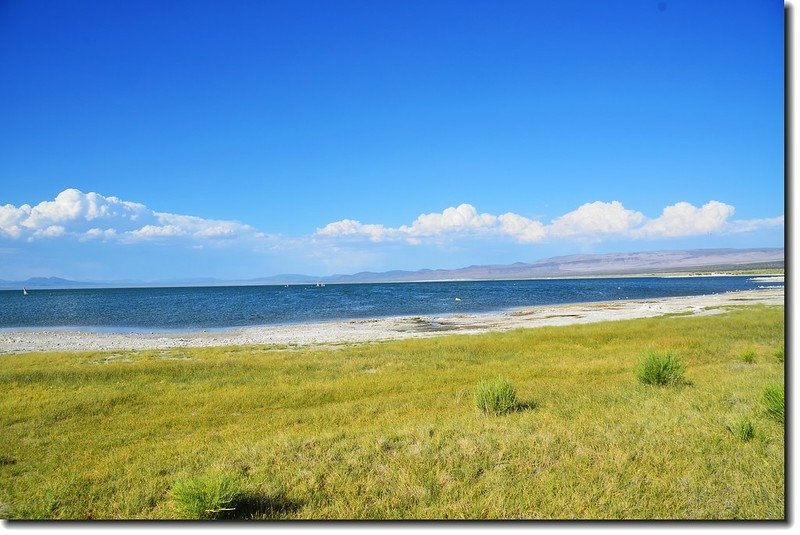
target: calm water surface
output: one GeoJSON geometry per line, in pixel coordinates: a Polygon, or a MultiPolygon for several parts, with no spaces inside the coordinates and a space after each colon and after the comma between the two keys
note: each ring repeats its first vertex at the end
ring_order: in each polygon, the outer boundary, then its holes
{"type": "Polygon", "coordinates": [[[438,282],[329,285],[319,287],[310,285],[272,286],[44,290],[30,290],[27,297],[20,290],[0,291],[0,328],[86,328],[123,331],[133,329],[161,330],[215,328],[347,319],[494,311],[523,306],[708,294],[770,286],[782,286],[782,283],[754,281],[751,276],[659,278],[654,277],[507,281],[438,282]]]}

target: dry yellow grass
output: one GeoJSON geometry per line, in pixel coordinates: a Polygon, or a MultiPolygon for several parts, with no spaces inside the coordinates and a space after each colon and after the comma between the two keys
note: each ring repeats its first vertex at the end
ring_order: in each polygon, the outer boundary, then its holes
{"type": "Polygon", "coordinates": [[[784,345],[783,307],[740,308],[717,316],[665,318],[348,346],[343,348],[282,351],[272,348],[244,347],[135,352],[13,355],[0,358],[0,508],[11,518],[176,518],[181,510],[172,489],[178,482],[221,476],[236,487],[233,518],[589,518],[784,519],[784,427],[766,414],[760,398],[766,385],[783,382],[783,363],[771,356],[784,345]],[[686,365],[685,384],[669,387],[645,386],[634,375],[635,366],[647,350],[674,352],[686,365]],[[478,380],[506,376],[513,384],[524,410],[488,417],[475,408],[473,396],[478,380]],[[729,429],[745,418],[753,424],[753,438],[743,441],[729,429]],[[754,363],[744,364],[739,356],[747,349],[758,353],[754,363]]]}

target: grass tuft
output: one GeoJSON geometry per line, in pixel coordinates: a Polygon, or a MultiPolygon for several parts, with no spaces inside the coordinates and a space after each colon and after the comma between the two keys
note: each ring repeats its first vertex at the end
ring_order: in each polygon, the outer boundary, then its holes
{"type": "Polygon", "coordinates": [[[781,347],[774,352],[774,355],[778,362],[783,363],[785,362],[785,351],[784,347],[781,347]]]}
{"type": "Polygon", "coordinates": [[[764,389],[762,397],[765,408],[768,415],[783,424],[785,420],[785,393],[783,385],[769,385],[764,389]]]}
{"type": "Polygon", "coordinates": [[[743,442],[747,442],[755,437],[755,429],[753,424],[748,418],[743,418],[738,421],[728,426],[729,431],[736,437],[743,442]]]}
{"type": "Polygon", "coordinates": [[[516,390],[512,383],[507,378],[499,377],[492,381],[488,381],[480,380],[475,391],[475,403],[478,409],[486,414],[504,414],[516,410],[518,405],[516,390]]]}
{"type": "Polygon", "coordinates": [[[639,363],[635,371],[636,375],[641,382],[645,384],[662,386],[669,385],[676,385],[683,382],[683,377],[686,367],[675,355],[669,352],[661,354],[654,351],[649,351],[639,363]]]}
{"type": "Polygon", "coordinates": [[[181,517],[185,519],[200,520],[210,520],[232,517],[235,510],[233,503],[239,492],[235,481],[232,477],[222,474],[209,474],[177,482],[172,489],[172,498],[181,517]]]}
{"type": "Polygon", "coordinates": [[[751,364],[755,363],[757,354],[755,350],[750,349],[743,352],[740,356],[741,360],[747,364],[751,364]]]}

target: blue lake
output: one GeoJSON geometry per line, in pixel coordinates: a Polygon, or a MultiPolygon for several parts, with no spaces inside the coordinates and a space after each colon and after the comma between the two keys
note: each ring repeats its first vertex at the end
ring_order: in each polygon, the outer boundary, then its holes
{"type": "Polygon", "coordinates": [[[0,291],[0,328],[92,328],[106,330],[146,329],[151,330],[205,329],[346,319],[484,312],[524,306],[709,294],[771,286],[782,286],[782,283],[760,282],[744,276],[668,278],[644,277],[499,281],[477,281],[325,285],[206,287],[33,290],[25,297],[21,291],[0,291]]]}

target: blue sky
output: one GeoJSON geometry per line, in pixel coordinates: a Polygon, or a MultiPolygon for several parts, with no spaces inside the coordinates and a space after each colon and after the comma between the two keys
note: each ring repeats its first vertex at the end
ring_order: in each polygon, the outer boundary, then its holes
{"type": "Polygon", "coordinates": [[[244,278],[291,272],[317,274],[529,261],[560,254],[716,247],[778,247],[783,245],[783,3],[774,1],[613,1],[537,2],[411,1],[47,2],[10,0],[0,4],[0,180],[0,280],[52,275],[82,279],[244,278]]]}

